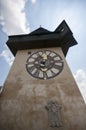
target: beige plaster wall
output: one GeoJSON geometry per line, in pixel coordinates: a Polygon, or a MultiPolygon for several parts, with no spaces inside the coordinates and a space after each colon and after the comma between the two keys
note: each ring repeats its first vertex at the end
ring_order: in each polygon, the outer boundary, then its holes
{"type": "Polygon", "coordinates": [[[18,51],[11,69],[8,75],[5,83],[3,92],[0,97],[0,130],[54,130],[81,130],[85,130],[86,128],[86,108],[85,104],[76,84],[68,66],[66,62],[62,52],[60,48],[46,48],[48,49],[58,53],[60,55],[61,55],[64,61],[64,66],[63,70],[59,75],[54,78],[47,80],[42,80],[34,78],[30,76],[26,69],[26,61],[28,57],[28,51],[31,51],[31,54],[39,49],[31,50],[26,50],[18,51]],[[45,108],[46,105],[49,100],[57,101],[61,106],[61,113],[62,127],[56,128],[58,127],[53,128],[49,126],[48,121],[48,114],[45,108]]]}

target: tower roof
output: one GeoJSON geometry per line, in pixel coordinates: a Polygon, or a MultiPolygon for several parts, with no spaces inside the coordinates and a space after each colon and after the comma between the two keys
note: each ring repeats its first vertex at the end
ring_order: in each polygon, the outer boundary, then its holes
{"type": "Polygon", "coordinates": [[[41,35],[50,33],[51,32],[46,29],[41,27],[37,29],[29,34],[30,35],[41,35]]]}
{"type": "Polygon", "coordinates": [[[65,21],[61,21],[63,22],[55,29],[56,30],[52,32],[45,29],[41,27],[30,33],[25,35],[15,35],[9,36],[9,38],[6,44],[7,44],[7,45],[13,54],[15,56],[18,50],[31,49],[40,48],[55,47],[61,47],[65,56],[66,56],[67,52],[69,48],[70,47],[77,44],[77,43],[74,37],[73,38],[73,34],[72,32],[65,21]]]}

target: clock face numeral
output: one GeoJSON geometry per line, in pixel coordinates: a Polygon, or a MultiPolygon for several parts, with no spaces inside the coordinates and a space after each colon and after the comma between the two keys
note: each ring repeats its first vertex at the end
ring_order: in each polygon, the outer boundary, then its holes
{"type": "Polygon", "coordinates": [[[43,72],[43,79],[47,79],[47,77],[46,72],[43,72]]]}
{"type": "Polygon", "coordinates": [[[34,66],[30,66],[32,67],[29,67],[29,71],[32,73],[34,70],[35,69],[34,66]]]}
{"type": "Polygon", "coordinates": [[[39,77],[39,70],[36,70],[34,74],[35,77],[39,77]]]}
{"type": "Polygon", "coordinates": [[[60,70],[61,70],[61,66],[54,64],[53,68],[60,70]]]}
{"type": "Polygon", "coordinates": [[[36,78],[43,79],[48,79],[52,78],[56,76],[62,71],[63,67],[64,64],[62,59],[57,53],[47,50],[42,50],[44,51],[40,51],[36,52],[29,56],[29,58],[27,60],[26,66],[27,70],[29,73],[31,75],[36,78]]]}

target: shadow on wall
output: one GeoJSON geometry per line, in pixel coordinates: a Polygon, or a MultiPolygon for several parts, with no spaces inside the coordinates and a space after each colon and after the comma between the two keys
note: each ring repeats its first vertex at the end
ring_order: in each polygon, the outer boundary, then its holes
{"type": "Polygon", "coordinates": [[[3,87],[4,86],[0,86],[0,95],[2,93],[3,87]]]}

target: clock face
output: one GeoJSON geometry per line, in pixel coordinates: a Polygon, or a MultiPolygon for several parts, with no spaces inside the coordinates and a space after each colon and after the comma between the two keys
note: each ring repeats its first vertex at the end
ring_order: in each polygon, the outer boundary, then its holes
{"type": "Polygon", "coordinates": [[[39,51],[38,51],[30,55],[28,59],[27,58],[26,68],[30,75],[31,75],[36,78],[43,79],[48,79],[52,78],[56,76],[62,71],[63,67],[63,61],[61,57],[62,56],[60,56],[56,53],[49,50],[41,50],[39,51]]]}

